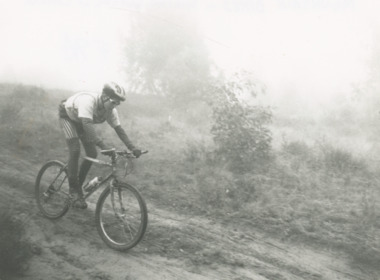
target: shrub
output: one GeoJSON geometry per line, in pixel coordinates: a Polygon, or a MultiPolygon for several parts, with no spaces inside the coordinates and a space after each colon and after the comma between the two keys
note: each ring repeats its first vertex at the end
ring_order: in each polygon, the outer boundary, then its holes
{"type": "Polygon", "coordinates": [[[304,159],[310,156],[311,152],[311,150],[307,144],[303,142],[299,141],[295,141],[289,142],[285,141],[282,145],[282,149],[285,153],[302,158],[304,159]]]}
{"type": "Polygon", "coordinates": [[[367,173],[368,169],[364,161],[362,161],[354,157],[351,153],[340,148],[336,148],[331,146],[323,146],[322,149],[323,158],[322,158],[326,171],[327,169],[330,173],[334,173],[339,175],[346,174],[350,174],[367,173]]]}
{"type": "Polygon", "coordinates": [[[10,211],[6,211],[0,214],[0,275],[5,275],[10,276],[20,274],[26,269],[26,265],[28,261],[31,256],[31,252],[29,244],[23,239],[24,229],[23,223],[15,218],[10,211]]]}
{"type": "Polygon", "coordinates": [[[213,112],[213,124],[211,130],[214,141],[217,146],[216,152],[225,160],[229,162],[231,171],[238,173],[254,172],[270,159],[271,143],[272,139],[270,131],[267,126],[271,122],[272,116],[270,109],[260,106],[251,106],[247,104],[238,97],[247,93],[254,97],[256,96],[255,88],[252,81],[244,77],[237,76],[234,80],[215,86],[213,90],[216,99],[212,102],[213,112]]]}
{"type": "Polygon", "coordinates": [[[282,144],[282,148],[281,155],[286,162],[288,162],[292,170],[298,172],[303,168],[304,170],[315,171],[320,170],[323,164],[319,158],[316,151],[315,151],[314,147],[311,147],[304,142],[300,141],[291,141],[289,142],[285,140],[282,144]]]}

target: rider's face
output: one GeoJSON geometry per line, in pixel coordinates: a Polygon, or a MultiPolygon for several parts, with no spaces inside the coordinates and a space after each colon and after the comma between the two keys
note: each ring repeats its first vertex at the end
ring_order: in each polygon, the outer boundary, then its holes
{"type": "Polygon", "coordinates": [[[120,104],[120,101],[116,100],[114,100],[110,98],[106,97],[103,101],[104,106],[106,110],[111,110],[116,107],[116,106],[120,104]]]}

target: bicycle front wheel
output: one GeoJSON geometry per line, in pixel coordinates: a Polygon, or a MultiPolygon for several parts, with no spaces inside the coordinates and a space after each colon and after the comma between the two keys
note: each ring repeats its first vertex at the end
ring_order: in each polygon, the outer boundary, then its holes
{"type": "Polygon", "coordinates": [[[52,219],[56,219],[61,217],[68,211],[69,207],[69,186],[67,176],[67,171],[64,164],[59,161],[54,160],[46,163],[40,170],[37,176],[35,187],[35,195],[38,207],[42,214],[48,218],[52,219]]]}
{"type": "Polygon", "coordinates": [[[124,251],[132,248],[138,244],[144,235],[146,230],[148,221],[147,208],[144,200],[137,190],[131,185],[123,183],[115,183],[115,186],[106,188],[100,196],[96,208],[96,223],[99,234],[104,242],[110,247],[120,251],[124,251]]]}

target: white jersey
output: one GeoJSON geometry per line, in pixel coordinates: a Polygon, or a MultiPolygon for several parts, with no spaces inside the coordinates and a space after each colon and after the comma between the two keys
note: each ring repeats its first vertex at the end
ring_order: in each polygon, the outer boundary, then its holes
{"type": "Polygon", "coordinates": [[[112,111],[107,111],[104,107],[101,100],[101,95],[96,93],[88,92],[79,92],[66,100],[65,104],[65,108],[68,115],[71,120],[78,122],[80,122],[80,118],[86,118],[90,119],[95,123],[103,123],[105,120],[113,128],[120,125],[120,122],[116,108],[113,108],[112,111]]]}

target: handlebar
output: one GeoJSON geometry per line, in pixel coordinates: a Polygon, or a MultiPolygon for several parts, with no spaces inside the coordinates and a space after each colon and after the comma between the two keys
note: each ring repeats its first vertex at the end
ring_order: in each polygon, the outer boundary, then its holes
{"type": "MultiPolygon", "coordinates": [[[[100,152],[104,155],[112,157],[117,156],[115,155],[122,156],[128,158],[136,158],[136,156],[134,156],[133,152],[125,151],[118,151],[114,148],[106,150],[101,150],[100,152]]],[[[148,153],[148,150],[143,150],[145,151],[141,151],[141,155],[144,154],[148,153]]]]}
{"type": "MultiPolygon", "coordinates": [[[[111,167],[115,167],[117,160],[118,157],[121,156],[127,158],[129,163],[125,165],[126,170],[125,177],[130,171],[127,170],[127,166],[132,166],[132,170],[133,168],[133,163],[131,160],[136,158],[136,156],[134,156],[133,152],[125,151],[118,151],[114,148],[111,149],[105,150],[100,150],[101,154],[111,157],[112,161],[113,162],[108,162],[89,157],[84,157],[84,159],[95,163],[98,164],[111,167]]],[[[148,153],[148,150],[143,150],[145,151],[141,151],[141,155],[144,154],[148,153]]]]}

